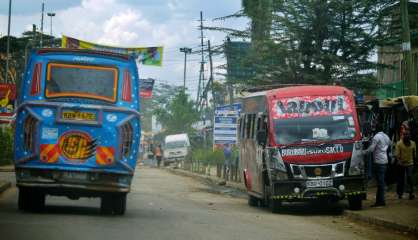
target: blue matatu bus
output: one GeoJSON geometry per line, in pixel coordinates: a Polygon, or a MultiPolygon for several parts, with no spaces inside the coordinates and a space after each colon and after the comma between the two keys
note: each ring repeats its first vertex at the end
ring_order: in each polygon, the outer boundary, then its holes
{"type": "Polygon", "coordinates": [[[29,59],[20,92],[15,131],[15,149],[14,153],[17,185],[19,189],[18,208],[27,211],[40,211],[45,207],[45,195],[66,196],[73,200],[82,197],[101,197],[101,212],[108,214],[124,215],[126,207],[126,196],[129,191],[136,164],[141,131],[139,108],[139,80],[137,68],[134,58],[126,55],[88,50],[68,49],[50,49],[33,50],[29,59]]]}

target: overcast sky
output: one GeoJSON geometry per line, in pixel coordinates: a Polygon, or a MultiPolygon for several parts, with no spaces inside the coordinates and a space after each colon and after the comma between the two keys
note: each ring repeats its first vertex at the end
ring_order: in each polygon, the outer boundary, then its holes
{"type": "MultiPolygon", "coordinates": [[[[88,41],[120,46],[144,47],[149,46],[164,46],[163,67],[140,66],[140,78],[155,78],[159,81],[177,85],[183,85],[183,65],[184,55],[178,51],[183,46],[192,47],[195,51],[200,43],[199,38],[200,34],[197,27],[200,11],[203,11],[206,25],[226,26],[241,29],[247,26],[246,20],[211,21],[215,18],[235,13],[241,9],[241,0],[104,0],[12,0],[11,35],[20,36],[23,31],[32,30],[32,23],[40,26],[41,18],[41,3],[45,2],[45,12],[53,12],[57,14],[53,19],[53,35],[57,36],[66,35],[88,41]]],[[[187,76],[187,86],[194,93],[197,88],[199,65],[199,55],[189,56],[187,76]]],[[[0,35],[7,35],[8,0],[1,0],[0,9],[0,35]]],[[[225,34],[205,31],[205,38],[211,40],[212,45],[221,44],[225,38],[225,34]]],[[[50,18],[45,15],[44,22],[44,33],[50,33],[50,18]]],[[[215,65],[223,64],[223,59],[215,58],[215,65]]]]}

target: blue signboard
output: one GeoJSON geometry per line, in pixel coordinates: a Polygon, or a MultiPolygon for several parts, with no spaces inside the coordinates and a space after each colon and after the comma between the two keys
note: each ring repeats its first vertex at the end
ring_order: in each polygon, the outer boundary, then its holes
{"type": "Polygon", "coordinates": [[[238,127],[237,125],[239,116],[241,109],[241,103],[234,103],[236,104],[220,106],[215,108],[214,127],[213,137],[214,141],[214,145],[235,144],[237,143],[237,133],[238,127]]]}

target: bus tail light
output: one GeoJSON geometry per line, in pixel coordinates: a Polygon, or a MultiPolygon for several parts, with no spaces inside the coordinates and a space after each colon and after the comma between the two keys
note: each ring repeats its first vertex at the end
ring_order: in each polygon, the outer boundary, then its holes
{"type": "Polygon", "coordinates": [[[127,102],[131,102],[132,98],[131,94],[132,94],[131,78],[131,74],[130,74],[129,70],[125,70],[124,72],[123,79],[122,96],[122,100],[127,102]]]}
{"type": "Polygon", "coordinates": [[[120,157],[121,159],[125,157],[125,158],[129,157],[130,153],[131,153],[133,138],[133,130],[132,126],[129,122],[124,124],[120,127],[120,139],[121,143],[120,152],[120,157]]]}
{"type": "Polygon", "coordinates": [[[30,95],[33,96],[37,95],[40,93],[41,89],[41,82],[42,68],[42,64],[40,63],[36,63],[34,69],[32,77],[31,88],[30,95]]]}

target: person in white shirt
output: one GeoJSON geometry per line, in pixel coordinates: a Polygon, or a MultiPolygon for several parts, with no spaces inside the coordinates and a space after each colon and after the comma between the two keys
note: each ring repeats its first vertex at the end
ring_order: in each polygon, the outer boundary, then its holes
{"type": "Polygon", "coordinates": [[[371,145],[367,149],[363,151],[363,154],[371,153],[372,151],[373,155],[374,171],[377,183],[376,202],[371,206],[373,207],[386,206],[385,199],[385,176],[387,168],[388,160],[387,151],[389,147],[391,147],[392,143],[390,139],[383,131],[382,126],[378,125],[376,128],[376,133],[373,138],[371,145]]]}

